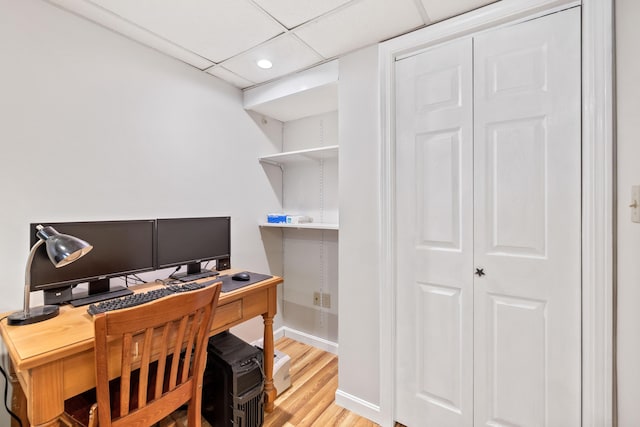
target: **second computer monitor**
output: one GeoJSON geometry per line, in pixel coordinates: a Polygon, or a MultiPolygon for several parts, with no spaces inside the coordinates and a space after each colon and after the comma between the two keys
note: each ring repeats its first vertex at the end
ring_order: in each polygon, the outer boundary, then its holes
{"type": "Polygon", "coordinates": [[[200,218],[178,218],[158,219],[156,227],[157,257],[156,265],[158,269],[183,265],[187,264],[187,274],[198,274],[201,270],[201,262],[215,260],[225,260],[230,258],[230,217],[202,217],[200,218]]]}

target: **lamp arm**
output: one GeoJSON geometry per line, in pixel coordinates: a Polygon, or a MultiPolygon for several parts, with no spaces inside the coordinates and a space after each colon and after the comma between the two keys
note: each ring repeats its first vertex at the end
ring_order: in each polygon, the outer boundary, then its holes
{"type": "Polygon", "coordinates": [[[25,273],[24,303],[23,309],[24,317],[27,318],[30,313],[31,272],[31,268],[34,257],[37,250],[45,241],[40,239],[34,245],[31,250],[26,264],[25,273]]]}

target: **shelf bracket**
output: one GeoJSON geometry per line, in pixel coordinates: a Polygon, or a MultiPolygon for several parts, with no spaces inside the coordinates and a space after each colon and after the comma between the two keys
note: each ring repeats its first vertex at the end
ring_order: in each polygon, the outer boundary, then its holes
{"type": "Polygon", "coordinates": [[[259,163],[264,164],[265,164],[277,167],[283,172],[284,172],[284,167],[282,163],[266,159],[259,159],[259,163]]]}

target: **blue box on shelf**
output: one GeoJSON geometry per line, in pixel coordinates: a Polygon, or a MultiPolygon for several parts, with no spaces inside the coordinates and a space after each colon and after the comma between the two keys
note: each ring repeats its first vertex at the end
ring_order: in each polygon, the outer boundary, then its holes
{"type": "Polygon", "coordinates": [[[267,222],[270,223],[286,223],[287,218],[285,214],[268,214],[267,217],[267,222]]]}

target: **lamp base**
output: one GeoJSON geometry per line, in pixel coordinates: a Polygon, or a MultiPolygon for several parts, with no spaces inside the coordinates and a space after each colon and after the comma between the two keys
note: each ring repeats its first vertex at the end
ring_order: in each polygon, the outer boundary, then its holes
{"type": "Polygon", "coordinates": [[[46,306],[35,307],[31,308],[28,315],[25,315],[24,311],[15,312],[8,316],[8,325],[23,325],[35,323],[55,317],[59,314],[59,307],[55,305],[44,305],[46,306]]]}

